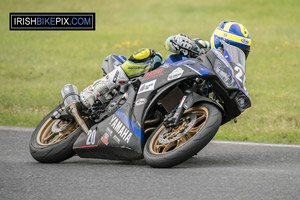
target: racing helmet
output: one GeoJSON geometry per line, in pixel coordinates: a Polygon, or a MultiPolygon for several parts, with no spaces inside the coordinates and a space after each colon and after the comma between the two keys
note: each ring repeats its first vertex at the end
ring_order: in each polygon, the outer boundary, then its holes
{"type": "Polygon", "coordinates": [[[245,27],[243,25],[233,21],[222,21],[212,34],[210,42],[211,48],[219,48],[221,45],[221,41],[223,40],[228,43],[241,49],[245,54],[246,58],[247,58],[250,51],[251,43],[251,38],[249,33],[245,27]]]}

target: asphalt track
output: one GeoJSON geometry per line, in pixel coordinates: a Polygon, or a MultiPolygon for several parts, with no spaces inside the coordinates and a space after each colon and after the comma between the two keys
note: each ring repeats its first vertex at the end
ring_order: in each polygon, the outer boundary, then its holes
{"type": "Polygon", "coordinates": [[[300,200],[300,145],[280,145],[249,143],[242,143],[214,141],[207,146],[196,156],[184,163],[171,169],[155,169],[147,166],[143,160],[134,162],[114,161],[87,159],[82,159],[76,156],[59,164],[42,164],[35,161],[29,153],[29,141],[33,129],[29,128],[7,127],[0,127],[0,199],[35,199],[39,200],[62,199],[131,199],[185,199],[228,199],[233,200],[238,199],[261,199],[300,200]]]}

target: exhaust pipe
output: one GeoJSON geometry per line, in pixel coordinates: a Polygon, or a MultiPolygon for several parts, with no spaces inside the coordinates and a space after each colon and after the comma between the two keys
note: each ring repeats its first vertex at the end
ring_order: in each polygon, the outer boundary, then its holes
{"type": "Polygon", "coordinates": [[[86,124],[79,114],[78,112],[77,105],[78,104],[80,104],[79,96],[78,91],[76,86],[71,84],[67,84],[62,88],[61,93],[62,98],[67,112],[71,114],[75,119],[76,121],[85,133],[87,134],[89,130],[86,124]]]}

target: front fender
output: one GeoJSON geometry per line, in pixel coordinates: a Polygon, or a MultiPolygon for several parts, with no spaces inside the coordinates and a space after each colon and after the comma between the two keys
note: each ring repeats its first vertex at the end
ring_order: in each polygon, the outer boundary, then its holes
{"type": "Polygon", "coordinates": [[[223,117],[225,113],[225,112],[223,107],[221,105],[214,101],[209,98],[202,96],[194,92],[190,93],[192,94],[189,94],[185,101],[185,103],[183,105],[184,109],[186,109],[186,110],[202,102],[206,102],[214,105],[221,111],[223,117]]]}
{"type": "Polygon", "coordinates": [[[186,77],[179,79],[170,83],[159,89],[155,96],[154,96],[149,104],[146,109],[144,113],[143,117],[141,121],[143,122],[145,119],[146,115],[161,98],[164,95],[170,91],[175,87],[182,81],[188,78],[186,77]]]}

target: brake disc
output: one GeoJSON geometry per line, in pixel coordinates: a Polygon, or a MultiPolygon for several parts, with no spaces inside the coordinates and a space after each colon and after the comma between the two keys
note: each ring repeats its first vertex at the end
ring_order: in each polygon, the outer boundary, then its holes
{"type": "Polygon", "coordinates": [[[189,114],[185,114],[180,120],[178,127],[174,128],[165,128],[163,129],[158,137],[158,142],[162,144],[165,144],[170,143],[177,140],[187,133],[194,125],[196,121],[197,117],[197,115],[192,113],[187,113],[189,114]]]}
{"type": "Polygon", "coordinates": [[[51,131],[54,133],[58,133],[63,131],[70,127],[74,120],[75,119],[73,119],[69,121],[65,121],[63,122],[67,122],[67,123],[60,127],[59,126],[62,121],[63,120],[58,119],[58,121],[57,119],[53,125],[52,124],[51,131]]]}

